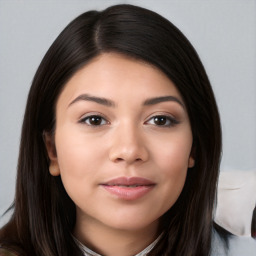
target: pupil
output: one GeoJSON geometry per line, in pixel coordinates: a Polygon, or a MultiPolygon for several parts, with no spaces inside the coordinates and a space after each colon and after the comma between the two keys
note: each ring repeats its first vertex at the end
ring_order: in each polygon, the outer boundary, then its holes
{"type": "Polygon", "coordinates": [[[91,124],[95,125],[99,125],[101,122],[101,117],[93,116],[95,117],[91,117],[90,122],[91,124]]]}
{"type": "Polygon", "coordinates": [[[154,124],[161,125],[165,125],[166,123],[166,117],[162,116],[158,116],[160,117],[155,117],[154,122],[156,123],[154,124]]]}

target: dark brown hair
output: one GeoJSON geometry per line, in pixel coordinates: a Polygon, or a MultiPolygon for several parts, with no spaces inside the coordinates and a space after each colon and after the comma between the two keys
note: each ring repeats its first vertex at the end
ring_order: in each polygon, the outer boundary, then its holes
{"type": "Polygon", "coordinates": [[[253,211],[252,217],[251,230],[251,235],[255,240],[256,238],[256,205],[253,211]]]}
{"type": "Polygon", "coordinates": [[[213,212],[221,152],[221,129],[218,111],[212,89],[204,68],[194,48],[182,33],[170,22],[154,12],[138,7],[130,5],[116,5],[108,8],[102,12],[90,11],[79,16],[66,27],[57,38],[44,57],[35,75],[29,94],[23,124],[18,165],[16,192],[12,218],[0,232],[0,243],[5,247],[18,251],[21,255],[58,256],[82,255],[72,238],[72,233],[75,223],[75,206],[63,187],[60,177],[54,177],[49,174],[49,163],[42,135],[45,131],[54,131],[55,121],[55,104],[63,88],[72,75],[98,55],[107,52],[116,52],[151,64],[163,71],[174,83],[182,96],[188,112],[193,135],[193,151],[196,163],[194,167],[189,170],[184,188],[176,203],[162,218],[162,227],[165,235],[149,255],[197,256],[210,254],[213,212]]]}

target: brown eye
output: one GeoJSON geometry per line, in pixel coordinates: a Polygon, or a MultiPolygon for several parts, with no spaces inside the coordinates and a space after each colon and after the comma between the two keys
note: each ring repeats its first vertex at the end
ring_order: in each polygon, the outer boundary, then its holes
{"type": "Polygon", "coordinates": [[[152,125],[166,127],[170,127],[175,125],[179,123],[179,121],[177,121],[174,117],[166,115],[156,115],[158,116],[154,116],[149,119],[146,123],[152,125]]]}
{"type": "Polygon", "coordinates": [[[166,125],[167,121],[168,121],[166,116],[157,116],[155,117],[154,118],[154,123],[157,125],[161,125],[159,126],[163,125],[166,125]]]}
{"type": "Polygon", "coordinates": [[[84,123],[85,123],[90,126],[99,126],[107,124],[107,122],[103,117],[96,115],[91,115],[93,116],[88,116],[84,118],[79,122],[84,123]]]}

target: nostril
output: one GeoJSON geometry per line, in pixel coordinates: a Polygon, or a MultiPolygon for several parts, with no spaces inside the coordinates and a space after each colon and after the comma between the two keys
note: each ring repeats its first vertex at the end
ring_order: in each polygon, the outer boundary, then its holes
{"type": "MultiPolygon", "coordinates": [[[[121,162],[126,160],[122,158],[121,158],[117,158],[116,157],[115,162],[121,162]]],[[[142,159],[140,158],[136,158],[135,161],[136,162],[142,161],[142,159]]]]}

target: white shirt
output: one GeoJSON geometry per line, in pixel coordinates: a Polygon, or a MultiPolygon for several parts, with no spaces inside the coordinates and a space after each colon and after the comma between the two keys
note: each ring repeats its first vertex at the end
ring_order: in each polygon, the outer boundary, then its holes
{"type": "MultiPolygon", "coordinates": [[[[230,237],[229,242],[229,248],[230,249],[226,250],[223,242],[220,237],[216,231],[213,231],[212,245],[211,256],[256,256],[256,240],[253,239],[249,237],[240,237],[236,236],[230,237]]],[[[74,238],[76,242],[82,251],[83,252],[83,256],[103,256],[88,248],[75,238],[74,238]]],[[[160,239],[162,235],[160,235],[157,239],[148,246],[142,251],[134,256],[147,256],[147,255],[154,247],[160,239]]]]}
{"type": "MultiPolygon", "coordinates": [[[[76,242],[82,251],[84,256],[103,256],[93,251],[84,245],[79,241],[75,238],[74,238],[76,242]]],[[[133,256],[146,256],[154,247],[160,239],[161,238],[161,234],[158,238],[149,245],[142,251],[139,253],[133,256]]]]}

